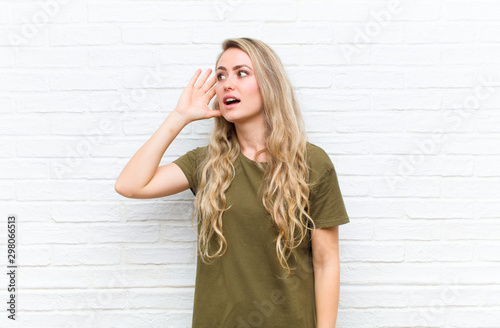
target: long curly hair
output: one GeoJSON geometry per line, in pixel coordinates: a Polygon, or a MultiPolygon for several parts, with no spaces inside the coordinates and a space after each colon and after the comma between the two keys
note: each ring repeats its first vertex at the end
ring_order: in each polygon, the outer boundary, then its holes
{"type": "MultiPolygon", "coordinates": [[[[279,57],[268,45],[261,41],[249,38],[233,38],[224,40],[222,46],[223,50],[217,57],[216,66],[222,55],[228,48],[238,48],[247,53],[252,61],[263,101],[263,110],[265,114],[266,136],[265,150],[267,165],[258,164],[263,173],[262,190],[262,203],[270,215],[278,232],[276,240],[276,253],[282,267],[287,275],[291,272],[288,260],[294,249],[298,247],[307,235],[307,229],[314,229],[314,222],[308,214],[310,189],[307,180],[306,146],[307,142],[303,119],[294,91],[279,57]],[[307,225],[310,221],[312,228],[307,225]]],[[[200,167],[200,181],[196,197],[196,208],[193,218],[197,216],[200,224],[198,234],[198,250],[204,263],[210,263],[211,259],[223,255],[228,247],[222,232],[222,221],[223,213],[227,208],[225,193],[232,181],[235,171],[233,164],[241,151],[234,124],[221,117],[216,117],[214,130],[210,138],[207,155],[200,167]],[[218,240],[218,250],[213,254],[209,254],[209,244],[213,235],[218,240]]],[[[217,97],[213,103],[213,109],[220,109],[217,97]]]]}

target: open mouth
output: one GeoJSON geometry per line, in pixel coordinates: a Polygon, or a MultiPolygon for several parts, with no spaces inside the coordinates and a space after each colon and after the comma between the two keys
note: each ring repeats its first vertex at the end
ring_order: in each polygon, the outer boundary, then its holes
{"type": "Polygon", "coordinates": [[[235,104],[240,102],[241,101],[235,98],[229,98],[224,102],[226,105],[230,105],[235,104]]]}

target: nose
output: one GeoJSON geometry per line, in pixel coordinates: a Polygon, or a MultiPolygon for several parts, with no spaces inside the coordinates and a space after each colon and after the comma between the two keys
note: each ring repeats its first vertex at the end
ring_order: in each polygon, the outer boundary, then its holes
{"type": "Polygon", "coordinates": [[[232,73],[231,75],[225,78],[224,81],[224,90],[233,89],[234,89],[234,81],[232,73]]]}

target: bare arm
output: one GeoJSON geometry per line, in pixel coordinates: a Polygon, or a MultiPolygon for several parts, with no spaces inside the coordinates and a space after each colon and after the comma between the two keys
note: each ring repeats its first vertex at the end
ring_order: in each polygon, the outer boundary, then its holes
{"type": "Polygon", "coordinates": [[[212,69],[207,70],[197,83],[201,70],[198,69],[182,93],[176,107],[166,118],[159,128],[135,154],[126,165],[119,176],[115,184],[115,190],[123,196],[131,198],[154,198],[167,196],[180,192],[189,188],[189,184],[183,172],[175,163],[159,166],[162,156],[183,128],[192,121],[203,119],[207,119],[221,115],[220,111],[210,110],[208,104],[215,95],[215,90],[214,86],[217,80],[215,76],[207,81],[212,69]]]}
{"type": "Polygon", "coordinates": [[[312,235],[311,246],[312,246],[315,283],[315,296],[318,328],[334,328],[336,324],[339,300],[340,278],[339,252],[338,243],[338,226],[316,229],[312,235]]]}

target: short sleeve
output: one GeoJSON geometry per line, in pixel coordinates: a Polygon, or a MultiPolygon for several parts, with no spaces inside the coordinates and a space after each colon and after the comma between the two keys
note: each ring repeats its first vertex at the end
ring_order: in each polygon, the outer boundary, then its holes
{"type": "Polygon", "coordinates": [[[312,183],[311,187],[310,206],[310,215],[314,222],[316,228],[322,228],[336,226],[350,222],[345,206],[338,181],[335,168],[329,157],[321,148],[317,147],[315,153],[312,157],[310,166],[311,166],[310,178],[312,183]]]}
{"type": "Polygon", "coordinates": [[[207,147],[199,147],[189,151],[172,162],[178,165],[185,175],[189,183],[191,191],[195,194],[198,187],[199,180],[198,173],[198,166],[202,163],[203,157],[206,153],[207,147]]]}

